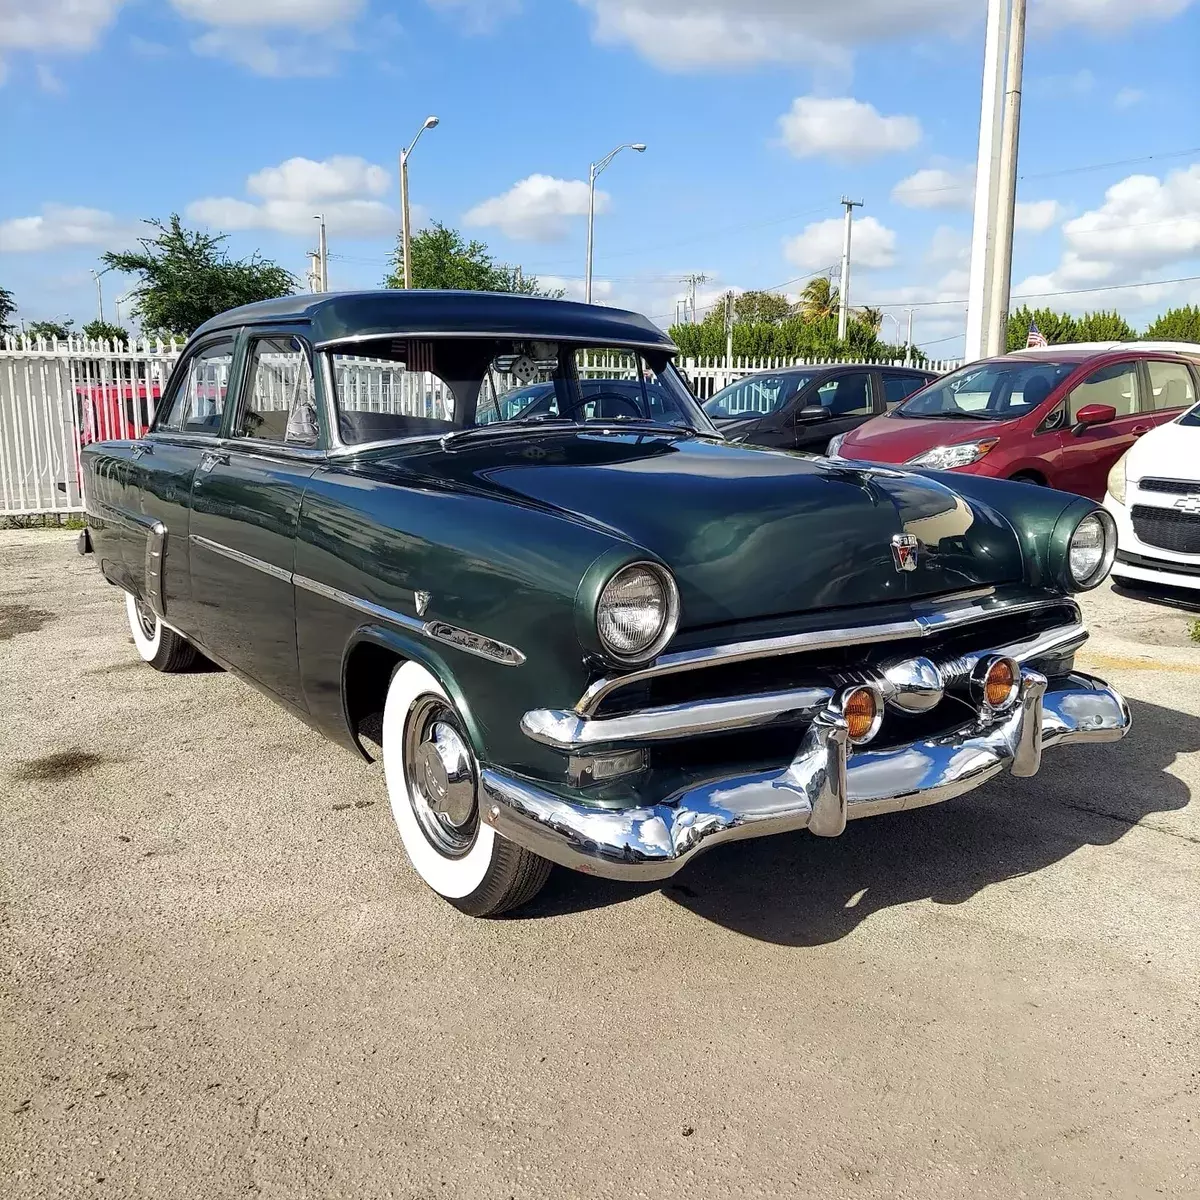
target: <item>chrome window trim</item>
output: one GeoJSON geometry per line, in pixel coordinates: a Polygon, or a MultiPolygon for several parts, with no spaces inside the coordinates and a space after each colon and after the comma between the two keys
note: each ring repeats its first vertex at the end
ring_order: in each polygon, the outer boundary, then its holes
{"type": "Polygon", "coordinates": [[[971,603],[959,609],[941,608],[900,621],[808,632],[727,644],[665,654],[643,667],[621,675],[604,677],[591,684],[576,703],[575,710],[580,716],[592,716],[604,699],[621,688],[659,677],[712,666],[726,665],[795,653],[926,637],[997,616],[1007,616],[1062,606],[1069,597],[1024,601],[997,601],[991,604],[971,603]]]}
{"type": "Polygon", "coordinates": [[[496,331],[471,329],[443,330],[435,331],[403,330],[351,335],[314,343],[314,349],[331,353],[335,347],[345,345],[359,345],[368,342],[409,339],[505,340],[526,339],[549,341],[582,347],[615,347],[641,349],[661,353],[672,357],[680,353],[675,344],[638,339],[605,338],[601,341],[594,338],[580,339],[548,335],[544,329],[527,329],[523,331],[514,329],[496,331]]]}

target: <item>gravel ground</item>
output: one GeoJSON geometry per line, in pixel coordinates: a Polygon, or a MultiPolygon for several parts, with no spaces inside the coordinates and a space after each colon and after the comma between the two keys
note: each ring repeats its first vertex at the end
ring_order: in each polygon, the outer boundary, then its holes
{"type": "Polygon", "coordinates": [[[633,888],[559,872],[530,911],[502,922],[467,920],[422,887],[404,860],[385,802],[380,770],[327,743],[243,684],[218,671],[166,678],[137,662],[119,598],[61,531],[0,533],[0,1177],[5,1197],[423,1197],[831,1196],[888,1197],[1196,1196],[1200,1191],[1200,805],[1200,649],[1187,640],[1185,618],[1102,591],[1083,601],[1095,634],[1081,660],[1129,696],[1136,728],[1119,746],[1057,749],[1034,780],[1002,779],[952,804],[856,823],[838,840],[791,836],[714,850],[664,888],[633,888]]]}

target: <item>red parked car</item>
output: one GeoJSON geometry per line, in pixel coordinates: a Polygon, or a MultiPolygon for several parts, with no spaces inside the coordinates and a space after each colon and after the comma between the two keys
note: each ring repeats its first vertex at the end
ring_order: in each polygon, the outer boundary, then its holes
{"type": "Polygon", "coordinates": [[[156,407],[160,396],[160,386],[157,381],[153,382],[148,396],[146,381],[138,381],[136,385],[131,382],[97,384],[76,387],[77,423],[81,445],[110,440],[132,440],[142,437],[149,428],[152,414],[151,404],[156,407]]]}
{"type": "Polygon", "coordinates": [[[934,382],[889,412],[830,442],[828,454],[843,458],[960,471],[972,474],[1036,482],[1103,500],[1108,471],[1138,436],[1174,418],[1195,401],[1200,385],[1200,347],[1181,343],[1108,343],[1047,347],[974,362],[934,382]]]}

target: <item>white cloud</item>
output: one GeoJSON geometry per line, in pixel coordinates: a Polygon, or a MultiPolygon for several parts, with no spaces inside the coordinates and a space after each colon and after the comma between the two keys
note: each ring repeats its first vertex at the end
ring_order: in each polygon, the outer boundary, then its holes
{"type": "Polygon", "coordinates": [[[1059,264],[1051,273],[1027,278],[1017,290],[1023,292],[1055,291],[1144,282],[1150,276],[1166,272],[1196,273],[1183,270],[1186,264],[1200,256],[1200,162],[1160,178],[1148,175],[1131,175],[1107,189],[1103,204],[1062,225],[1065,248],[1059,264]]]}
{"type": "Polygon", "coordinates": [[[971,209],[973,201],[976,168],[972,166],[967,165],[962,167],[946,168],[939,167],[922,169],[897,183],[892,190],[891,196],[894,201],[906,207],[924,209],[971,209]]]}
{"type": "Polygon", "coordinates": [[[354,20],[362,11],[366,0],[171,0],[173,7],[184,17],[216,27],[302,30],[311,32],[325,29],[354,20]]]}
{"type": "Polygon", "coordinates": [[[1015,211],[1014,228],[1019,231],[1038,233],[1045,232],[1065,216],[1065,207],[1055,200],[1039,200],[1041,201],[1017,202],[1015,211]]]}
{"type": "Polygon", "coordinates": [[[926,255],[926,261],[935,266],[946,266],[965,267],[969,261],[970,247],[970,235],[966,232],[947,225],[940,225],[933,233],[926,255]]]}
{"type": "Polygon", "coordinates": [[[128,228],[110,213],[98,209],[49,203],[44,205],[40,215],[13,218],[0,222],[0,252],[12,253],[45,251],[69,246],[98,245],[112,246],[128,238],[128,228]]]}
{"type": "Polygon", "coordinates": [[[258,198],[257,202],[231,197],[202,198],[186,206],[188,218],[222,230],[267,229],[291,234],[315,236],[315,214],[323,211],[329,232],[349,236],[374,236],[392,233],[399,227],[397,211],[376,197],[384,195],[392,184],[386,169],[354,156],[336,156],[322,161],[296,157],[248,176],[246,194],[258,198]]]}
{"type": "Polygon", "coordinates": [[[1114,107],[1119,110],[1126,110],[1138,104],[1145,98],[1145,94],[1142,90],[1132,87],[1123,87],[1116,94],[1113,101],[1114,107]]]}
{"type": "Polygon", "coordinates": [[[790,110],[778,119],[783,144],[797,157],[824,155],[843,161],[861,160],[883,153],[908,149],[919,143],[922,133],[919,121],[913,116],[882,116],[871,104],[848,97],[832,98],[806,96],[795,99],[790,110]]]}
{"type": "Polygon", "coordinates": [[[1035,27],[1048,28],[1069,25],[1082,25],[1100,32],[1115,32],[1133,25],[1172,18],[1185,10],[1194,0],[1041,0],[1032,7],[1032,20],[1035,27]]]}
{"type": "MultiPolygon", "coordinates": [[[[808,225],[800,234],[785,240],[784,250],[787,260],[801,269],[822,272],[839,263],[842,250],[844,223],[843,218],[830,218],[808,225]]],[[[853,229],[851,261],[853,269],[890,267],[896,262],[896,234],[871,215],[855,220],[853,229]]]]}
{"type": "Polygon", "coordinates": [[[38,64],[36,71],[36,77],[39,88],[44,92],[51,94],[60,94],[64,92],[64,86],[59,78],[52,69],[45,64],[38,64]]]}
{"type": "MultiPolygon", "coordinates": [[[[508,236],[517,240],[546,241],[562,240],[569,231],[568,218],[587,215],[589,184],[581,180],[565,180],[542,174],[533,174],[517,183],[505,193],[485,200],[468,211],[463,218],[465,226],[497,227],[508,236]]],[[[608,211],[610,199],[607,193],[596,190],[596,212],[608,211]]]]}

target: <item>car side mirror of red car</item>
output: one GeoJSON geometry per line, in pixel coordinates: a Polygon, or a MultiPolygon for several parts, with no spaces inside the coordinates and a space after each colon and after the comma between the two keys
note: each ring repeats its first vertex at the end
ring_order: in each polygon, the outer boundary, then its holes
{"type": "Polygon", "coordinates": [[[1075,436],[1080,436],[1087,428],[1113,422],[1117,415],[1115,407],[1104,404],[1091,404],[1084,406],[1078,411],[1075,424],[1072,431],[1075,436]]]}

